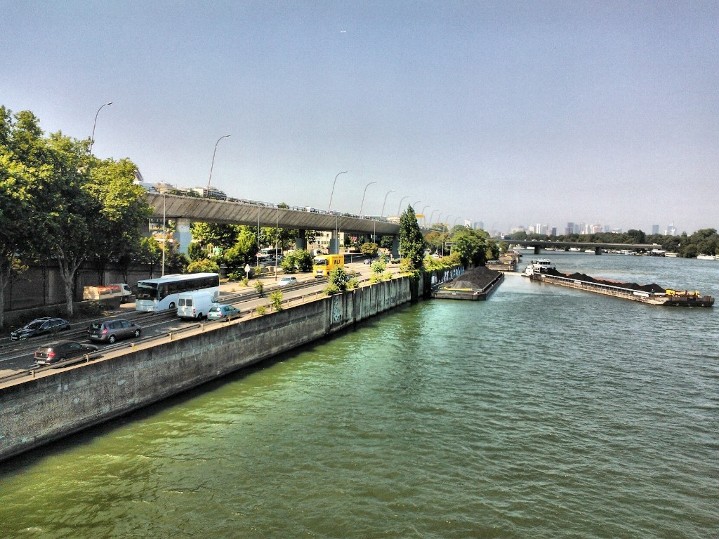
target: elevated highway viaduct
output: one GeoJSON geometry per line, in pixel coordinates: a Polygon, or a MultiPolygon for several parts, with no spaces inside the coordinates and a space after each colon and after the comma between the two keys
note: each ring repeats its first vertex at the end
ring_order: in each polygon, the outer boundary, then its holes
{"type": "Polygon", "coordinates": [[[357,216],[335,212],[310,211],[297,208],[281,208],[276,205],[230,199],[226,200],[154,193],[147,193],[147,200],[153,212],[152,217],[160,219],[171,219],[176,221],[181,251],[185,252],[191,240],[190,229],[190,222],[201,222],[257,226],[274,226],[286,229],[299,229],[297,242],[298,248],[306,248],[304,230],[332,231],[332,252],[337,252],[337,231],[377,235],[393,235],[396,243],[399,232],[399,225],[383,219],[357,216]]]}

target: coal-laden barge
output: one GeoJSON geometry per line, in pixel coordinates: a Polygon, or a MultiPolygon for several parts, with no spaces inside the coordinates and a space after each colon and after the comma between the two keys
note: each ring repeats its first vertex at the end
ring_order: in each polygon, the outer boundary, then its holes
{"type": "Polygon", "coordinates": [[[652,305],[665,306],[694,307],[712,307],[714,303],[714,297],[707,295],[702,295],[699,291],[666,289],[657,284],[640,285],[635,283],[627,283],[595,278],[581,273],[567,274],[561,273],[554,268],[533,272],[529,277],[533,280],[542,282],[620,298],[652,305]]]}

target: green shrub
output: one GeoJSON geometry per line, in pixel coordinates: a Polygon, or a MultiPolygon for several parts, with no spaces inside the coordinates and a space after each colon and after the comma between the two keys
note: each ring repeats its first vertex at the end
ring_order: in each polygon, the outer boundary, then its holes
{"type": "Polygon", "coordinates": [[[324,288],[324,293],[329,296],[339,293],[340,291],[339,287],[335,284],[334,283],[330,283],[324,288]]]}
{"type": "Polygon", "coordinates": [[[346,285],[346,289],[349,290],[353,290],[358,288],[359,286],[359,281],[356,277],[352,277],[347,281],[346,285]]]}
{"type": "Polygon", "coordinates": [[[262,297],[264,292],[264,286],[262,282],[263,281],[257,280],[254,285],[254,287],[260,297],[262,297]]]}
{"type": "Polygon", "coordinates": [[[261,316],[265,314],[266,314],[267,308],[267,307],[263,305],[260,305],[256,307],[256,313],[261,316]]]}
{"type": "Polygon", "coordinates": [[[271,299],[272,306],[276,312],[282,311],[283,309],[282,303],[283,297],[282,293],[278,290],[273,292],[270,296],[270,301],[271,299]]]}
{"type": "Polygon", "coordinates": [[[385,271],[386,267],[386,263],[382,260],[378,260],[371,264],[371,266],[372,272],[375,273],[380,274],[385,271]]]}

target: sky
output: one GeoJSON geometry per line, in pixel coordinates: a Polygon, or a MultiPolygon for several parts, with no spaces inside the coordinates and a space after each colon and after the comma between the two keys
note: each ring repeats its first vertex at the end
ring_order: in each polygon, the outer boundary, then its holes
{"type": "Polygon", "coordinates": [[[94,152],[99,158],[131,158],[147,182],[168,182],[181,187],[206,186],[209,181],[232,197],[321,209],[329,209],[365,215],[394,215],[408,203],[434,223],[482,222],[485,229],[508,232],[512,227],[544,224],[563,232],[567,222],[599,224],[616,229],[664,230],[671,223],[679,232],[719,226],[719,1],[391,1],[262,0],[258,1],[146,1],[0,0],[0,103],[14,112],[32,110],[47,134],[58,131],[76,138],[90,138],[97,112],[94,152]]]}

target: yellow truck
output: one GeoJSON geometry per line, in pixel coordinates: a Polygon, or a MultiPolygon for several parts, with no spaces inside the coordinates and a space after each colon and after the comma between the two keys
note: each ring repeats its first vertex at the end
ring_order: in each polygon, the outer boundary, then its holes
{"type": "Polygon", "coordinates": [[[328,277],[331,271],[339,267],[344,267],[344,255],[332,254],[334,255],[324,255],[316,256],[313,261],[313,273],[315,278],[328,277]]]}

